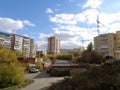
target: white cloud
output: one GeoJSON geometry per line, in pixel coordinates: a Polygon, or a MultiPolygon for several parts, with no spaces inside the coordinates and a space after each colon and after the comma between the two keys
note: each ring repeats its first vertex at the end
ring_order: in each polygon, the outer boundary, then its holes
{"type": "Polygon", "coordinates": [[[99,12],[97,10],[93,9],[88,9],[90,10],[83,11],[82,13],[74,14],[64,14],[66,13],[60,14],[59,14],[54,15],[56,16],[50,17],[50,21],[54,23],[61,24],[71,25],[75,25],[79,23],[79,22],[84,23],[88,22],[86,23],[91,24],[95,24],[96,23],[96,19],[99,12]]]}
{"type": "MultiPolygon", "coordinates": [[[[67,13],[54,14],[53,16],[49,17],[50,21],[56,25],[57,26],[53,27],[54,33],[53,33],[49,35],[47,33],[47,37],[53,35],[59,37],[61,40],[61,48],[75,48],[80,46],[81,45],[87,46],[89,44],[87,43],[93,42],[93,38],[98,35],[97,30],[97,24],[96,19],[97,21],[97,15],[99,15],[99,20],[103,25],[104,23],[105,27],[100,24],[100,29],[99,27],[100,33],[101,34],[106,33],[110,33],[115,32],[119,30],[120,30],[120,12],[112,13],[110,13],[100,12],[96,9],[99,8],[102,3],[102,0],[88,0],[86,4],[83,7],[85,10],[80,13],[75,14],[71,13],[67,14],[67,13]],[[88,41],[84,41],[86,42],[82,43],[82,40],[90,40],[88,41]],[[90,9],[87,8],[90,7],[90,9]],[[86,8],[88,9],[85,9],[86,8]]],[[[46,37],[46,34],[43,34],[41,38],[44,37],[46,37]]]]}
{"type": "Polygon", "coordinates": [[[47,42],[45,41],[39,41],[37,42],[38,48],[38,50],[47,50],[47,42]]]}
{"type": "Polygon", "coordinates": [[[79,43],[75,41],[66,41],[68,42],[64,41],[61,41],[61,47],[59,48],[64,49],[72,49],[74,47],[75,48],[76,46],[76,48],[80,47],[81,43],[79,43]]]}
{"type": "Polygon", "coordinates": [[[45,40],[45,42],[48,38],[49,37],[53,35],[52,33],[49,34],[39,33],[39,37],[41,40],[45,40]]]}
{"type": "Polygon", "coordinates": [[[34,27],[36,25],[27,20],[25,20],[24,19],[23,24],[29,26],[33,26],[34,27]]]}
{"type": "Polygon", "coordinates": [[[53,14],[54,13],[52,9],[51,8],[47,8],[46,11],[46,13],[51,14],[49,13],[53,14]]]}
{"type": "Polygon", "coordinates": [[[88,7],[93,8],[99,8],[102,3],[102,0],[87,0],[87,4],[86,2],[84,6],[83,4],[83,8],[90,8],[88,7]]]}
{"type": "Polygon", "coordinates": [[[107,27],[105,27],[101,25],[100,26],[99,31],[100,29],[100,33],[109,33],[114,32],[118,30],[120,30],[120,24],[119,26],[120,18],[120,12],[110,14],[109,12],[109,14],[104,12],[100,12],[100,13],[95,9],[88,9],[80,13],[76,14],[56,14],[55,16],[51,17],[50,16],[50,21],[56,24],[57,26],[58,27],[53,28],[54,32],[54,35],[58,36],[64,43],[65,44],[61,44],[62,46],[60,47],[64,47],[68,45],[69,49],[71,47],[79,46],[82,41],[81,37],[83,37],[83,39],[88,40],[90,40],[87,42],[90,42],[94,39],[92,38],[98,35],[97,30],[97,24],[96,19],[97,21],[97,15],[99,15],[99,21],[106,26],[107,27]],[[82,26],[83,23],[86,26],[82,26]],[[72,42],[76,42],[77,43],[72,43],[72,42]],[[70,41],[71,43],[71,44],[69,43],[70,41]]]}
{"type": "Polygon", "coordinates": [[[74,14],[56,14],[55,16],[50,18],[50,21],[55,23],[62,24],[72,24],[70,25],[74,24],[73,25],[77,23],[74,19],[74,14]]]}
{"type": "Polygon", "coordinates": [[[25,20],[25,21],[10,19],[12,18],[1,18],[0,16],[0,30],[6,32],[10,32],[10,33],[14,31],[14,30],[18,30],[23,29],[24,26],[27,25],[31,26],[35,25],[33,24],[29,21],[25,20]]]}
{"type": "Polygon", "coordinates": [[[22,22],[23,21],[18,20],[14,20],[9,18],[0,18],[0,30],[7,31],[8,32],[12,32],[14,30],[22,29],[24,26],[22,22]]]}
{"type": "Polygon", "coordinates": [[[51,35],[52,36],[54,35],[51,33],[49,34],[39,33],[39,37],[40,41],[37,42],[38,48],[40,50],[47,50],[47,47],[48,39],[51,35]]]}
{"type": "Polygon", "coordinates": [[[77,34],[72,32],[66,31],[56,31],[55,30],[54,35],[58,37],[63,41],[74,41],[74,40],[77,36],[77,34]]]}

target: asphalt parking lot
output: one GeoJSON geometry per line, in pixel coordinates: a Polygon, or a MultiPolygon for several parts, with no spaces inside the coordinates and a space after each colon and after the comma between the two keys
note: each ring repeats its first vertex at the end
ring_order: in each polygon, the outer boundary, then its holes
{"type": "Polygon", "coordinates": [[[33,73],[29,73],[25,74],[25,78],[28,79],[34,79],[34,83],[32,83],[32,84],[25,87],[26,88],[22,88],[19,90],[45,90],[53,83],[57,82],[64,79],[62,78],[64,77],[50,77],[49,74],[48,76],[44,70],[43,72],[33,73]]]}

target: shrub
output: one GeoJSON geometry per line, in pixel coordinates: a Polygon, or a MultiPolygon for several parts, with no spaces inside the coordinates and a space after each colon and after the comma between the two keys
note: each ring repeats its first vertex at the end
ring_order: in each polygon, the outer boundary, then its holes
{"type": "Polygon", "coordinates": [[[24,82],[24,70],[14,63],[9,63],[11,64],[1,64],[0,67],[0,87],[2,88],[14,85],[17,85],[23,82],[24,82]]]}
{"type": "Polygon", "coordinates": [[[120,62],[119,64],[117,63],[118,64],[104,65],[100,67],[94,67],[85,72],[81,73],[77,72],[71,72],[72,78],[73,79],[65,80],[64,80],[58,83],[52,85],[48,90],[120,90],[120,73],[119,75],[120,71],[120,62]]]}
{"type": "Polygon", "coordinates": [[[52,69],[51,74],[51,76],[69,76],[70,75],[70,71],[68,70],[61,70],[54,68],[56,69],[52,69]]]}
{"type": "Polygon", "coordinates": [[[72,54],[68,53],[61,53],[63,54],[59,54],[55,57],[58,59],[67,60],[72,60],[73,56],[72,54]]]}

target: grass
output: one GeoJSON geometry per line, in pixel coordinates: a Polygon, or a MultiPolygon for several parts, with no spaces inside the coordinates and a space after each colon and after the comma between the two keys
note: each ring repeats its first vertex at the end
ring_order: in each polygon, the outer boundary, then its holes
{"type": "Polygon", "coordinates": [[[2,88],[2,89],[0,87],[0,90],[19,90],[21,88],[23,88],[27,86],[28,85],[32,84],[34,81],[35,80],[25,80],[25,82],[19,85],[11,86],[6,88],[2,88]]]}

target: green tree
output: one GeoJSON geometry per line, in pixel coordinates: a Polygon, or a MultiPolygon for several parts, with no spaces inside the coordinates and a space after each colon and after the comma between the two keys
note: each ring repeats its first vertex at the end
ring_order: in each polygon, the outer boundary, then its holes
{"type": "Polygon", "coordinates": [[[93,48],[92,41],[87,47],[87,51],[90,52],[94,49],[93,48]]]}
{"type": "Polygon", "coordinates": [[[56,55],[50,55],[49,53],[48,57],[51,61],[55,62],[56,60],[56,55]]]}
{"type": "Polygon", "coordinates": [[[102,55],[98,53],[94,50],[93,49],[92,43],[90,43],[87,47],[87,49],[83,51],[81,56],[78,61],[80,62],[91,63],[95,63],[99,64],[105,61],[104,60],[104,59],[102,55]]]}
{"type": "Polygon", "coordinates": [[[26,57],[24,52],[16,51],[16,54],[18,58],[25,58],[26,57]]]}
{"type": "Polygon", "coordinates": [[[24,82],[24,73],[22,69],[23,68],[18,67],[19,64],[13,63],[8,64],[4,63],[0,64],[0,87],[4,87],[2,88],[14,85],[17,85],[23,82],[24,82]]]}
{"type": "Polygon", "coordinates": [[[48,60],[48,55],[44,55],[43,58],[43,60],[48,60]]]}
{"type": "Polygon", "coordinates": [[[40,58],[37,58],[36,67],[37,69],[42,70],[42,64],[40,58]]]}
{"type": "Polygon", "coordinates": [[[17,56],[15,52],[14,51],[2,48],[0,48],[0,87],[5,87],[13,85],[16,85],[22,83],[24,80],[24,70],[21,66],[21,65],[17,60],[17,56]]]}
{"type": "Polygon", "coordinates": [[[56,57],[57,59],[66,60],[72,60],[73,56],[73,54],[69,53],[60,53],[62,54],[58,54],[56,57]]]}

